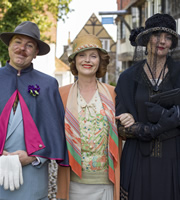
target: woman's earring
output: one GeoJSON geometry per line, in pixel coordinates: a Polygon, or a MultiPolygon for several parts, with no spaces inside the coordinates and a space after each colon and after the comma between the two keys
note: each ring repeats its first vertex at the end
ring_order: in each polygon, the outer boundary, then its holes
{"type": "Polygon", "coordinates": [[[147,46],[145,50],[145,55],[147,56],[148,55],[147,46]]]}

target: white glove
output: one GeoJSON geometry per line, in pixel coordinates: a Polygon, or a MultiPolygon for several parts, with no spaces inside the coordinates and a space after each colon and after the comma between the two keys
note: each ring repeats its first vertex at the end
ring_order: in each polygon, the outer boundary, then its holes
{"type": "Polygon", "coordinates": [[[0,158],[0,185],[2,186],[3,185],[3,181],[4,179],[5,173],[4,169],[6,168],[6,159],[4,155],[3,154],[0,158]]]}
{"type": "Polygon", "coordinates": [[[10,155],[6,156],[1,156],[0,159],[0,183],[1,187],[4,183],[4,188],[5,190],[9,189],[12,191],[14,191],[14,189],[19,189],[20,185],[24,184],[23,183],[22,166],[19,160],[19,156],[17,155],[10,155]]]}

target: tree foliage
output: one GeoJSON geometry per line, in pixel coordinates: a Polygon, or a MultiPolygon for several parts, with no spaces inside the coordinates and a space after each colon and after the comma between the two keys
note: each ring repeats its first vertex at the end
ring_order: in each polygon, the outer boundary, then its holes
{"type": "MultiPolygon", "coordinates": [[[[55,21],[62,20],[64,21],[67,14],[71,11],[69,8],[69,3],[73,0],[0,0],[0,33],[5,32],[13,32],[16,26],[22,22],[25,21],[31,21],[35,22],[38,26],[40,30],[42,40],[51,40],[51,38],[46,36],[45,32],[46,32],[52,28],[56,24],[52,23],[52,18],[50,18],[48,14],[49,12],[55,21]]],[[[8,59],[9,59],[8,54],[7,48],[1,41],[0,44],[0,60],[3,66],[8,59]]]]}

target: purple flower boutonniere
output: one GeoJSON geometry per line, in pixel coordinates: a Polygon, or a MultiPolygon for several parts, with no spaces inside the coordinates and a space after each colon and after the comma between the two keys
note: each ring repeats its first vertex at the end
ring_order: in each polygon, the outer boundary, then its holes
{"type": "Polygon", "coordinates": [[[35,86],[31,85],[28,86],[28,93],[30,93],[33,97],[34,95],[34,97],[39,95],[40,93],[40,89],[39,85],[36,84],[35,86]]]}

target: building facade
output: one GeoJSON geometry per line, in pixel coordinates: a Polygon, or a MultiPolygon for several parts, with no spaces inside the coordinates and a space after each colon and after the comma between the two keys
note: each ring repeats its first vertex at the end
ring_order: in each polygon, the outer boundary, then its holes
{"type": "MultiPolygon", "coordinates": [[[[109,63],[106,75],[102,78],[99,80],[101,81],[108,84],[115,85],[116,83],[116,75],[115,77],[116,71],[116,42],[115,42],[107,31],[94,13],[93,13],[82,28],[79,32],[75,38],[75,39],[80,36],[87,34],[91,34],[95,35],[101,40],[103,48],[109,53],[110,57],[110,63],[109,63]]],[[[68,45],[64,47],[64,52],[62,56],[61,55],[60,60],[67,64],[68,64],[68,57],[72,52],[72,46],[73,40],[71,43],[69,38],[69,43],[68,45]]]]}
{"type": "MultiPolygon", "coordinates": [[[[125,14],[116,16],[117,32],[117,46],[116,53],[117,63],[117,67],[116,71],[118,72],[116,75],[116,81],[118,78],[120,73],[132,65],[133,60],[134,56],[134,52],[135,48],[130,45],[129,38],[131,29],[138,28],[136,27],[144,26],[146,19],[156,13],[166,13],[171,15],[176,19],[177,25],[177,32],[180,33],[180,0],[170,0],[172,1],[166,0],[117,0],[117,9],[120,10],[126,10],[125,14]]],[[[173,55],[174,59],[179,60],[180,60],[180,50],[179,45],[173,53],[173,55]]],[[[144,54],[144,53],[142,49],[141,52],[142,58],[144,54]]]]}

